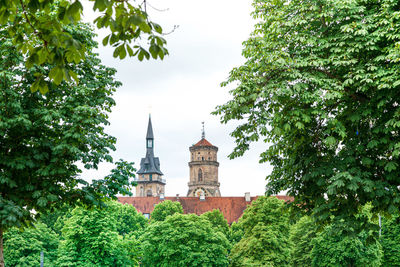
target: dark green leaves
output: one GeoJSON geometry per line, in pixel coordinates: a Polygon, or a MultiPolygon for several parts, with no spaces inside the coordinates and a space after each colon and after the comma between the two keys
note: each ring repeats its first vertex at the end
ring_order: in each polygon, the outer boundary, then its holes
{"type": "MultiPolygon", "coordinates": [[[[87,25],[80,24],[67,29],[70,34],[86,45],[83,61],[78,64],[69,64],[68,68],[57,65],[50,65],[45,63],[41,66],[34,64],[28,68],[23,63],[24,58],[15,47],[6,31],[2,31],[3,37],[0,41],[0,113],[0,203],[0,228],[4,230],[12,226],[22,226],[33,221],[40,213],[64,204],[101,205],[106,199],[115,198],[116,194],[129,194],[133,185],[132,179],[135,171],[131,163],[119,161],[109,175],[101,179],[92,178],[90,183],[78,177],[81,172],[76,163],[81,162],[87,168],[97,168],[101,161],[113,162],[109,152],[114,149],[115,138],[105,133],[104,126],[108,124],[108,114],[115,103],[111,96],[120,83],[114,79],[115,70],[101,65],[100,61],[92,51],[97,44],[92,40],[93,34],[87,25]],[[73,85],[62,81],[73,79],[80,82],[73,85]]],[[[38,61],[43,50],[37,49],[31,57],[38,61]]]]}
{"type": "Polygon", "coordinates": [[[237,86],[231,92],[233,99],[218,107],[214,113],[220,115],[223,123],[236,119],[242,123],[230,134],[236,139],[236,147],[229,157],[233,158],[244,154],[251,142],[261,139],[270,144],[261,155],[260,162],[269,162],[275,169],[267,176],[267,194],[277,194],[284,190],[295,197],[295,204],[310,212],[314,209],[321,220],[330,220],[330,214],[352,218],[362,204],[373,203],[373,212],[392,212],[393,207],[400,208],[400,169],[398,165],[400,153],[400,98],[398,84],[400,73],[399,57],[400,23],[397,1],[385,0],[378,3],[372,0],[343,2],[338,0],[330,1],[273,1],[255,0],[253,16],[258,20],[253,33],[244,44],[243,54],[247,60],[245,64],[232,70],[228,79],[222,86],[232,83],[237,86]]]}

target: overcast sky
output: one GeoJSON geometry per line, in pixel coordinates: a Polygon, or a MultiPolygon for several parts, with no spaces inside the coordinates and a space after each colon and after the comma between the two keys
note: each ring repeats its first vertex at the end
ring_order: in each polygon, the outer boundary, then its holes
{"type": "MultiPolygon", "coordinates": [[[[163,61],[157,60],[139,62],[135,57],[122,60],[112,58],[112,49],[99,46],[99,53],[103,64],[117,69],[116,78],[123,83],[114,96],[117,104],[110,115],[110,125],[106,131],[117,138],[116,152],[111,153],[115,160],[122,159],[135,162],[135,168],[139,168],[140,159],[145,156],[145,139],[150,109],[155,140],[155,156],[160,157],[161,169],[167,182],[166,189],[166,196],[186,195],[188,189],[189,173],[189,147],[201,139],[201,122],[205,121],[206,139],[219,148],[218,156],[220,189],[222,196],[242,196],[246,191],[254,195],[263,195],[265,188],[265,178],[271,171],[269,164],[259,164],[259,154],[266,149],[266,144],[261,143],[253,144],[250,151],[240,158],[230,160],[226,157],[234,149],[234,139],[229,135],[236,123],[221,125],[218,117],[210,114],[217,105],[223,104],[231,98],[228,92],[233,86],[221,88],[219,84],[227,78],[231,69],[242,64],[245,59],[241,56],[242,42],[248,38],[254,23],[251,17],[251,1],[239,0],[212,0],[193,1],[151,0],[149,4],[158,9],[167,11],[160,12],[148,6],[148,11],[152,20],[162,25],[165,32],[169,32],[175,25],[179,26],[174,32],[166,36],[169,55],[163,61]]],[[[101,178],[108,174],[111,166],[103,163],[97,171],[86,171],[81,175],[85,178],[101,178]]],[[[86,19],[91,19],[90,15],[85,8],[86,19]]],[[[99,42],[104,34],[99,32],[99,42]]]]}

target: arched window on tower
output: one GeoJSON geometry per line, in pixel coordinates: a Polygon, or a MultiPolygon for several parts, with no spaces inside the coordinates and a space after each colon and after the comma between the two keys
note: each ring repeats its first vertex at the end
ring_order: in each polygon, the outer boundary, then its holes
{"type": "Polygon", "coordinates": [[[203,173],[201,169],[199,169],[198,174],[198,181],[200,181],[198,182],[203,181],[203,173]]]}

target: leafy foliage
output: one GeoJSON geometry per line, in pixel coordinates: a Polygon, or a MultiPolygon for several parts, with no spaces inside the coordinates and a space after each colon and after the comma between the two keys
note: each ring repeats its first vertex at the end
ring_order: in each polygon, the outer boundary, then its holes
{"type": "MultiPolygon", "coordinates": [[[[30,69],[34,65],[50,67],[50,72],[46,73],[36,72],[36,81],[32,85],[32,92],[41,88],[50,86],[50,80],[57,85],[63,80],[71,82],[73,78],[77,83],[79,79],[74,65],[81,63],[87,56],[86,51],[92,49],[66,29],[73,25],[78,25],[82,20],[83,6],[80,0],[24,0],[18,1],[6,0],[0,2],[0,28],[5,29],[10,37],[15,49],[24,55],[26,68],[30,69]]],[[[93,10],[101,13],[94,22],[98,29],[105,28],[111,32],[103,40],[103,45],[110,45],[114,47],[113,56],[122,59],[128,56],[137,56],[140,61],[151,57],[163,59],[168,52],[165,47],[166,41],[162,37],[163,30],[161,26],[154,22],[150,21],[146,9],[146,2],[140,4],[125,0],[90,0],[93,4],[93,10]],[[140,44],[140,38],[145,38],[148,44],[140,44]],[[134,42],[133,47],[130,42],[134,42]]],[[[46,94],[46,89],[40,91],[46,94]]]]}
{"type": "Polygon", "coordinates": [[[260,139],[270,145],[261,155],[261,162],[270,162],[274,168],[268,177],[267,194],[276,194],[284,190],[295,197],[294,206],[314,213],[319,220],[329,221],[332,215],[352,218],[367,203],[372,202],[374,213],[383,212],[395,213],[400,207],[400,169],[398,165],[400,152],[400,79],[400,28],[399,1],[391,0],[375,1],[371,0],[355,1],[327,0],[316,1],[308,0],[278,1],[254,0],[254,17],[257,21],[254,32],[244,44],[243,54],[247,60],[243,66],[233,69],[224,85],[232,83],[238,86],[231,91],[233,99],[218,107],[214,113],[220,115],[223,123],[239,119],[241,124],[230,134],[236,139],[236,147],[229,157],[239,157],[249,148],[249,144],[260,139]]]}
{"type": "Polygon", "coordinates": [[[157,204],[154,208],[151,214],[151,222],[164,221],[167,217],[176,213],[183,214],[183,210],[182,206],[179,202],[167,200],[166,200],[157,204]]]}
{"type": "Polygon", "coordinates": [[[107,211],[113,216],[116,223],[116,228],[118,233],[123,236],[128,235],[134,233],[138,236],[140,232],[144,229],[147,223],[147,219],[141,214],[137,212],[136,208],[131,205],[127,204],[121,204],[117,202],[112,201],[107,203],[107,211]]]}
{"type": "Polygon", "coordinates": [[[62,231],[62,239],[58,251],[58,256],[57,266],[131,266],[137,264],[140,253],[139,244],[133,233],[141,229],[141,225],[137,223],[142,216],[136,212],[127,215],[126,211],[133,210],[122,204],[108,202],[109,208],[88,210],[81,207],[75,208],[71,213],[72,216],[66,221],[62,231]],[[128,228],[122,223],[124,219],[127,219],[128,228]],[[119,235],[119,232],[123,232],[124,236],[119,235]]]}
{"type": "Polygon", "coordinates": [[[67,218],[66,216],[70,215],[70,211],[72,211],[72,208],[66,205],[63,206],[58,208],[53,210],[54,211],[48,211],[42,214],[40,217],[39,221],[44,224],[49,228],[59,235],[61,234],[61,230],[63,226],[63,223],[61,227],[60,225],[60,221],[62,221],[67,218]]]}
{"type": "Polygon", "coordinates": [[[241,240],[244,234],[242,225],[241,224],[237,222],[233,222],[230,227],[229,230],[227,237],[230,242],[232,246],[237,243],[241,240]]]}
{"type": "Polygon", "coordinates": [[[202,214],[201,217],[203,217],[208,220],[211,224],[215,231],[218,231],[222,233],[227,237],[228,237],[229,231],[229,226],[223,214],[220,210],[215,209],[211,211],[209,211],[207,212],[202,214]]]}
{"type": "MultiPolygon", "coordinates": [[[[326,227],[323,232],[319,233],[316,238],[312,241],[313,245],[312,254],[312,266],[325,266],[329,267],[350,266],[380,266],[383,254],[382,253],[381,246],[377,240],[373,242],[367,242],[368,236],[372,234],[367,231],[363,231],[356,235],[348,235],[348,225],[343,221],[336,221],[338,222],[326,227]]],[[[376,231],[373,235],[377,236],[376,231]]]]}
{"type": "Polygon", "coordinates": [[[57,256],[57,249],[59,241],[58,235],[42,223],[36,223],[33,228],[28,228],[23,231],[15,227],[12,228],[4,234],[4,257],[6,266],[31,266],[33,267],[40,266],[40,253],[43,252],[44,256],[44,266],[53,266],[57,256]]]}
{"type": "Polygon", "coordinates": [[[387,219],[383,218],[382,222],[382,235],[380,240],[383,250],[383,262],[382,266],[389,267],[400,266],[400,215],[395,215],[391,219],[387,219]]]}
{"type": "Polygon", "coordinates": [[[166,267],[183,266],[228,266],[228,261],[227,254],[229,243],[225,236],[220,231],[214,231],[209,221],[203,217],[192,214],[184,215],[177,213],[167,217],[164,221],[160,221],[150,224],[141,238],[143,254],[142,266],[162,266],[166,267]]]}
{"type": "Polygon", "coordinates": [[[308,216],[304,216],[294,225],[292,227],[290,233],[290,242],[292,246],[291,253],[291,263],[293,266],[304,267],[309,267],[312,261],[311,254],[312,248],[313,250],[313,245],[311,241],[316,237],[317,231],[317,226],[313,220],[308,216]]]}
{"type": "Polygon", "coordinates": [[[76,163],[80,161],[88,169],[97,167],[101,161],[113,162],[108,151],[114,150],[115,138],[104,133],[104,125],[108,125],[108,114],[115,103],[111,96],[120,83],[114,80],[115,70],[101,65],[100,61],[92,51],[96,44],[92,39],[93,35],[87,25],[81,24],[70,30],[74,37],[86,45],[85,60],[72,66],[80,79],[79,85],[72,87],[65,83],[53,88],[46,96],[30,92],[30,87],[35,81],[35,72],[49,73],[49,67],[34,67],[27,69],[23,62],[24,58],[18,51],[4,31],[0,44],[0,80],[0,148],[0,230],[4,230],[12,226],[19,226],[29,223],[40,214],[65,204],[100,205],[105,199],[114,198],[117,193],[130,194],[130,187],[135,184],[129,180],[134,174],[133,164],[123,161],[117,162],[114,170],[103,179],[95,180],[89,183],[79,177],[80,170],[76,163]]]}
{"type": "Polygon", "coordinates": [[[284,209],[284,202],[274,197],[258,197],[245,211],[239,222],[243,228],[244,236],[239,242],[235,244],[231,252],[231,266],[289,266],[290,259],[289,228],[289,216],[284,209]]]}

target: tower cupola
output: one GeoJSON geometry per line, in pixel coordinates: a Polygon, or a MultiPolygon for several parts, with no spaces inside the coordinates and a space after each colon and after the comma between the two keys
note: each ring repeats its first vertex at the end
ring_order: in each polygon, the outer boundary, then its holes
{"type": "Polygon", "coordinates": [[[218,181],[218,170],[219,164],[217,161],[217,157],[218,147],[212,145],[209,141],[205,139],[204,122],[201,123],[203,124],[202,131],[201,140],[194,145],[189,148],[190,152],[190,160],[189,164],[190,174],[190,180],[188,184],[189,188],[187,196],[198,196],[202,195],[207,196],[221,196],[219,188],[220,184],[218,181]]]}

